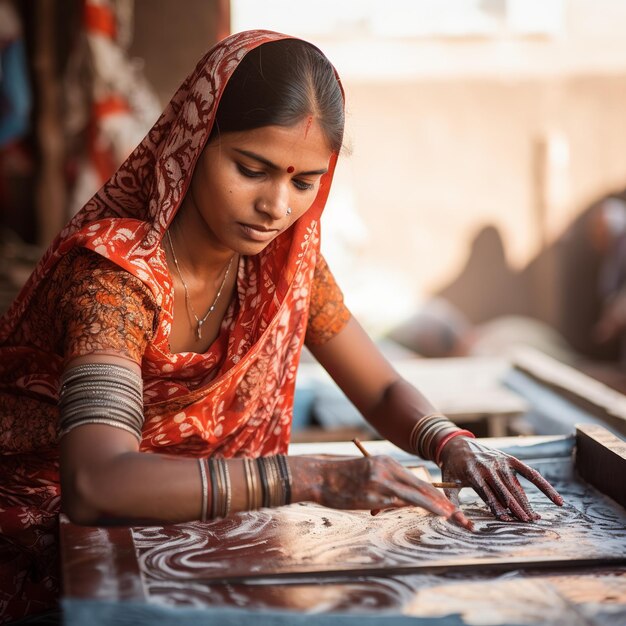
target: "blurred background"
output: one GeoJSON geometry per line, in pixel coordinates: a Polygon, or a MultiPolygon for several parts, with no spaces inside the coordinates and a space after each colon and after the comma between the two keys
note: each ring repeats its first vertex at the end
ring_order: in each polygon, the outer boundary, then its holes
{"type": "Polygon", "coordinates": [[[318,45],[337,67],[347,94],[346,144],[323,223],[323,249],[355,315],[391,354],[430,357],[504,355],[513,344],[530,344],[622,391],[626,390],[626,292],[626,37],[626,0],[318,0],[314,3],[273,0],[0,0],[0,308],[6,309],[39,256],[65,222],[103,183],[145,134],[184,77],[209,47],[229,33],[249,28],[267,28],[300,36],[318,45]]]}

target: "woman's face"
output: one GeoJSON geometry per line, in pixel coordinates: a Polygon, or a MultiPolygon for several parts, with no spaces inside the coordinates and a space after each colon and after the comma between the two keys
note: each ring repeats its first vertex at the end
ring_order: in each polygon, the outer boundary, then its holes
{"type": "Polygon", "coordinates": [[[317,195],[321,177],[328,169],[331,150],[316,119],[309,117],[291,127],[269,126],[247,131],[225,133],[207,144],[197,163],[182,210],[195,212],[199,220],[194,220],[200,228],[206,229],[206,235],[217,250],[231,250],[244,255],[258,254],[277,236],[308,210],[317,195]]]}

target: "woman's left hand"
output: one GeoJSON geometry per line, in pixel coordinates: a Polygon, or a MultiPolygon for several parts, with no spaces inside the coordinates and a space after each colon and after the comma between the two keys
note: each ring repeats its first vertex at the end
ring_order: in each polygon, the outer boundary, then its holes
{"type": "MultiPolygon", "coordinates": [[[[504,521],[520,520],[527,523],[542,517],[533,510],[516,474],[520,474],[536,486],[555,504],[559,506],[563,505],[563,499],[554,488],[535,470],[526,465],[516,458],[503,452],[486,446],[473,439],[458,436],[448,442],[441,452],[442,481],[456,481],[463,485],[472,487],[487,504],[497,519],[504,521]]],[[[446,490],[446,494],[455,505],[459,504],[458,491],[446,490]]]]}

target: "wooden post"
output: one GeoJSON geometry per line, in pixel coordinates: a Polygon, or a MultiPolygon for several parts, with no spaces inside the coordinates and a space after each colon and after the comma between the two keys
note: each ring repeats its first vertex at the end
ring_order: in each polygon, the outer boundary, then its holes
{"type": "Polygon", "coordinates": [[[626,508],[626,442],[618,438],[601,426],[586,424],[577,425],[576,434],[576,458],[575,463],[577,471],[582,478],[626,508]]]}
{"type": "Polygon", "coordinates": [[[36,124],[37,137],[40,148],[41,160],[35,198],[38,239],[38,243],[46,248],[66,222],[66,192],[63,171],[64,141],[60,119],[60,93],[56,71],[55,0],[40,0],[36,3],[34,68],[37,85],[39,109],[36,124]]]}

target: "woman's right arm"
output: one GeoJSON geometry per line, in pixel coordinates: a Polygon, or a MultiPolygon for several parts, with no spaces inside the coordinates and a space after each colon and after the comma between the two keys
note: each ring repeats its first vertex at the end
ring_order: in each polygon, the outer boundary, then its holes
{"type": "MultiPolygon", "coordinates": [[[[203,486],[198,459],[140,452],[137,438],[130,431],[107,424],[86,422],[69,430],[61,437],[61,473],[63,508],[73,522],[90,525],[118,521],[178,522],[201,519],[203,486]]],[[[406,506],[420,506],[434,513],[464,524],[463,516],[444,495],[427,483],[418,479],[390,457],[329,457],[293,456],[287,458],[291,482],[291,502],[311,501],[334,508],[349,509],[370,509],[406,506]]],[[[227,459],[232,501],[231,513],[248,510],[250,500],[243,458],[227,459]]],[[[102,363],[125,368],[139,374],[139,367],[127,359],[106,355],[92,355],[73,359],[67,369],[90,363],[102,363]]]]}
{"type": "MultiPolygon", "coordinates": [[[[107,424],[84,422],[63,434],[60,442],[61,480],[63,507],[71,520],[83,524],[96,524],[106,518],[145,519],[180,521],[198,518],[201,494],[198,484],[196,460],[141,453],[137,437],[127,430],[107,424]]],[[[66,373],[76,367],[91,364],[104,364],[127,369],[140,376],[139,366],[128,359],[109,355],[95,354],[74,359],[67,365],[66,373]]],[[[61,415],[61,429],[65,419],[62,402],[61,415]]]]}

